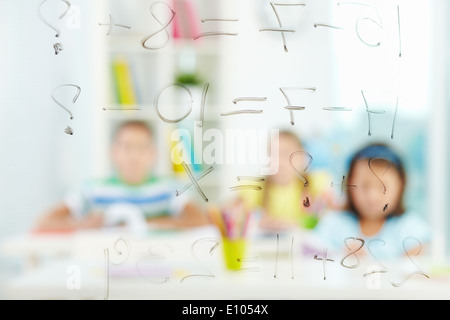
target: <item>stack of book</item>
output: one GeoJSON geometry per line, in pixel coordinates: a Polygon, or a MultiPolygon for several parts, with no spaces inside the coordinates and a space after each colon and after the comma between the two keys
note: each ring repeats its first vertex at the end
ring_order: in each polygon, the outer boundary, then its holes
{"type": "Polygon", "coordinates": [[[173,0],[173,8],[176,13],[173,22],[173,39],[186,39],[188,38],[193,39],[195,35],[199,34],[199,25],[200,21],[197,16],[197,12],[192,0],[173,0]]]}
{"type": "Polygon", "coordinates": [[[135,106],[138,102],[136,88],[132,70],[129,62],[126,57],[121,56],[113,59],[112,62],[113,90],[115,93],[115,99],[117,104],[125,107],[128,106],[135,106]]]}

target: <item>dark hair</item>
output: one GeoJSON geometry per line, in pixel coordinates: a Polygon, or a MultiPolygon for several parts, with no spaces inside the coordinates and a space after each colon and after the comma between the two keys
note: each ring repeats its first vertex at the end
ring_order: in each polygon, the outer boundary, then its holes
{"type": "Polygon", "coordinates": [[[153,129],[146,121],[142,120],[128,120],[123,122],[122,122],[117,125],[113,133],[112,137],[113,141],[121,131],[128,128],[138,128],[147,131],[150,136],[153,137],[153,129]]]}
{"type": "MultiPolygon", "coordinates": [[[[350,181],[353,174],[355,164],[360,160],[365,159],[369,160],[372,159],[378,159],[385,160],[391,163],[398,173],[402,182],[401,197],[397,207],[390,210],[388,216],[397,216],[402,215],[405,211],[403,200],[403,195],[406,184],[406,175],[404,165],[402,160],[400,157],[391,147],[384,143],[372,143],[362,148],[353,155],[350,162],[346,180],[350,181]]],[[[352,201],[350,190],[350,188],[346,188],[347,203],[345,208],[357,216],[359,215],[352,201]]]]}

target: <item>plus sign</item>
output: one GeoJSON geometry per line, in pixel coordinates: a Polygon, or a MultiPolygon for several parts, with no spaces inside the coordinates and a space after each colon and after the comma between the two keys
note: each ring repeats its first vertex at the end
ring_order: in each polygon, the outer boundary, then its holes
{"type": "MultiPolygon", "coordinates": [[[[357,188],[357,186],[355,185],[344,184],[345,178],[345,174],[342,178],[342,181],[340,185],[341,187],[341,194],[343,194],[344,188],[357,188]]],[[[331,187],[334,187],[334,182],[331,182],[331,187]]]]}
{"type": "Polygon", "coordinates": [[[110,35],[111,32],[113,28],[113,26],[116,26],[131,29],[131,28],[132,27],[128,26],[117,24],[114,23],[114,19],[110,13],[109,16],[110,20],[108,24],[104,23],[99,23],[99,26],[109,26],[109,27],[108,31],[107,36],[110,35]]]}
{"type": "Polygon", "coordinates": [[[322,258],[319,258],[318,255],[314,255],[314,259],[317,260],[322,260],[323,264],[324,278],[325,281],[326,279],[326,263],[327,261],[334,262],[334,260],[332,259],[328,259],[327,256],[327,250],[326,247],[323,251],[322,258]]]}

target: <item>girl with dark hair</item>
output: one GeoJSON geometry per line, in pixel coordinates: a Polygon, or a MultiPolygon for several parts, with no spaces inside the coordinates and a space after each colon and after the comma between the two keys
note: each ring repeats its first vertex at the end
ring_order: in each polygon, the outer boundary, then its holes
{"type": "MultiPolygon", "coordinates": [[[[370,251],[379,258],[395,258],[403,256],[408,252],[418,253],[418,249],[429,242],[431,237],[429,228],[420,216],[413,212],[406,210],[403,201],[406,185],[406,174],[403,162],[399,155],[388,145],[381,143],[373,143],[362,148],[352,156],[350,163],[345,187],[347,191],[347,202],[342,211],[330,211],[324,214],[315,231],[323,245],[329,249],[336,251],[343,250],[347,253],[351,240],[347,244],[345,238],[361,239],[367,242],[375,239],[382,241],[384,245],[373,246],[370,251]]],[[[364,253],[366,246],[359,253],[364,253]]],[[[361,240],[356,246],[361,246],[361,240]]]]}

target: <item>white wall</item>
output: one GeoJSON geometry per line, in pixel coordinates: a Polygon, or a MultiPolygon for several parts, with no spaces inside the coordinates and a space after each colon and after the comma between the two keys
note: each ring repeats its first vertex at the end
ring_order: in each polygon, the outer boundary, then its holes
{"type": "MultiPolygon", "coordinates": [[[[7,237],[29,231],[36,218],[60,200],[66,192],[88,177],[100,174],[105,166],[101,148],[94,148],[102,138],[102,126],[98,114],[102,106],[96,93],[104,84],[98,82],[99,58],[98,31],[97,20],[97,6],[101,3],[84,0],[72,1],[72,9],[61,21],[57,18],[66,8],[63,1],[49,0],[42,7],[42,15],[53,25],[57,26],[61,32],[59,39],[55,37],[55,32],[40,20],[37,13],[41,0],[1,0],[0,5],[0,160],[0,242],[7,237]],[[68,113],[57,105],[51,98],[52,92],[57,86],[68,83],[75,84],[81,87],[81,94],[74,105],[71,101],[76,91],[71,87],[62,89],[55,94],[73,113],[74,119],[70,120],[68,113]],[[53,45],[56,41],[63,43],[63,49],[58,55],[54,54],[53,45]],[[74,130],[73,137],[64,133],[65,126],[71,126],[74,130]]],[[[19,272],[23,264],[20,258],[0,256],[0,299],[2,294],[2,281],[19,272]]]]}
{"type": "Polygon", "coordinates": [[[449,204],[448,196],[450,191],[450,170],[448,169],[449,163],[449,126],[450,114],[448,110],[450,106],[450,96],[449,92],[450,76],[450,45],[449,18],[450,6],[448,1],[442,0],[433,1],[432,11],[433,23],[432,57],[433,61],[430,72],[431,76],[430,82],[428,107],[432,110],[429,117],[428,162],[428,176],[427,185],[429,189],[428,205],[427,209],[432,218],[433,235],[435,240],[432,248],[435,259],[441,261],[448,258],[450,238],[449,235],[450,219],[448,218],[449,204]]]}
{"type": "Polygon", "coordinates": [[[0,146],[1,150],[0,167],[0,237],[27,230],[39,214],[58,201],[69,188],[94,173],[93,158],[93,150],[95,122],[95,110],[101,106],[95,105],[95,92],[97,85],[95,81],[95,62],[94,38],[96,34],[96,12],[89,1],[73,1],[72,10],[61,21],[56,17],[67,8],[62,1],[50,0],[42,6],[42,14],[54,25],[60,28],[61,32],[59,39],[55,37],[55,32],[40,20],[37,13],[41,1],[15,0],[0,1],[0,26],[2,48],[0,52],[0,146]],[[74,119],[70,121],[69,114],[55,103],[51,97],[53,89],[62,84],[75,84],[81,87],[81,93],[76,103],[72,104],[71,100],[76,91],[72,88],[64,88],[57,92],[58,97],[73,111],[74,119]],[[54,55],[53,44],[59,41],[65,46],[58,55],[54,55]],[[63,130],[70,125],[75,131],[73,136],[67,135],[63,130]]]}

